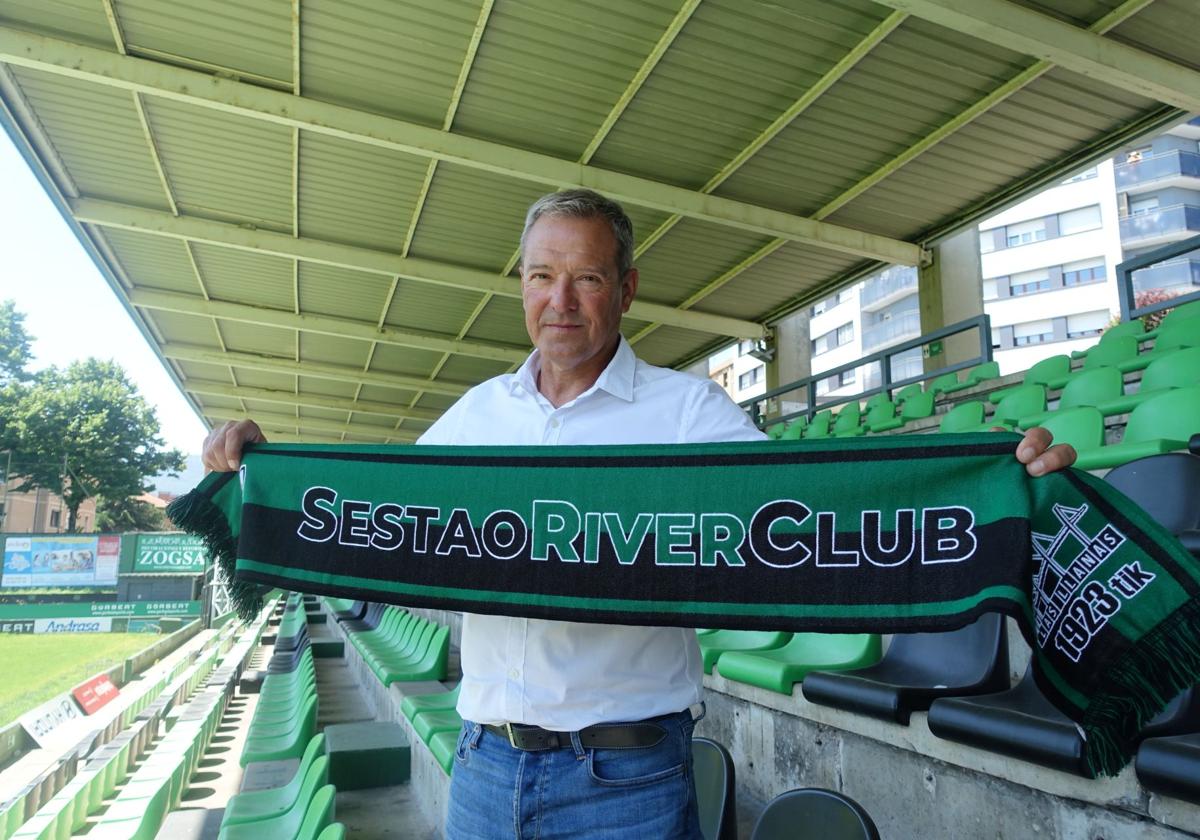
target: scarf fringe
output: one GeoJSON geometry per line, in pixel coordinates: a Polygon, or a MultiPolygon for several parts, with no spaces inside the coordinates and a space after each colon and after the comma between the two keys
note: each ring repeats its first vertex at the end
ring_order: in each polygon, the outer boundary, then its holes
{"type": "Polygon", "coordinates": [[[228,586],[233,607],[241,620],[250,621],[262,610],[264,587],[241,579],[235,573],[237,550],[236,540],[231,533],[225,513],[208,494],[196,489],[171,502],[167,508],[167,515],[179,528],[201,539],[209,555],[215,559],[223,573],[228,586]]]}
{"type": "Polygon", "coordinates": [[[1138,733],[1181,692],[1193,686],[1200,665],[1200,602],[1194,600],[1185,603],[1106,671],[1106,686],[1089,703],[1081,724],[1086,735],[1085,760],[1091,775],[1116,776],[1136,752],[1138,733]]]}

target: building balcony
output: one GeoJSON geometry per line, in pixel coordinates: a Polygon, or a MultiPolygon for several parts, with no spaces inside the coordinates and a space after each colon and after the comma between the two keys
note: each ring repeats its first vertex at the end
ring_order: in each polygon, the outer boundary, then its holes
{"type": "Polygon", "coordinates": [[[1200,153],[1178,150],[1118,165],[1114,169],[1116,190],[1133,194],[1170,187],[1181,187],[1200,190],[1200,153]]]}
{"type": "Polygon", "coordinates": [[[1200,117],[1195,117],[1186,122],[1169,129],[1168,133],[1193,139],[1200,139],[1200,117]]]}
{"type": "Polygon", "coordinates": [[[1200,232],[1200,207],[1180,204],[1143,213],[1120,218],[1120,237],[1123,245],[1144,248],[1184,239],[1200,232]]]}
{"type": "Polygon", "coordinates": [[[888,269],[865,283],[860,295],[860,310],[865,311],[876,311],[917,291],[918,285],[917,269],[905,266],[888,269]]]}
{"type": "Polygon", "coordinates": [[[864,327],[862,335],[862,345],[864,353],[869,354],[879,349],[921,335],[920,311],[913,310],[903,313],[880,323],[864,327]]]}
{"type": "Polygon", "coordinates": [[[1200,287],[1200,255],[1169,260],[1133,273],[1134,290],[1138,292],[1154,289],[1171,289],[1200,287]]]}

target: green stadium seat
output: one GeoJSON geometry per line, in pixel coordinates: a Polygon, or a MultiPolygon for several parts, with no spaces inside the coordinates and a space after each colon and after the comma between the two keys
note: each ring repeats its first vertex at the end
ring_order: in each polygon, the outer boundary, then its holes
{"type": "Polygon", "coordinates": [[[711,674],[714,666],[723,654],[730,651],[767,650],[781,647],[791,639],[792,633],[769,631],[718,630],[714,633],[698,638],[702,655],[704,673],[711,674]]]}
{"type": "Polygon", "coordinates": [[[1189,438],[1200,431],[1200,385],[1164,392],[1137,406],[1129,416],[1122,442],[1081,453],[1075,465],[1081,469],[1093,470],[1117,466],[1139,458],[1186,448],[1189,438]]]}
{"type": "Polygon", "coordinates": [[[808,425],[808,418],[804,415],[790,422],[779,439],[786,440],[798,440],[802,438],[808,425]]]}
{"type": "Polygon", "coordinates": [[[693,775],[701,834],[705,840],[737,840],[736,773],[734,762],[728,750],[720,743],[704,737],[692,737],[693,775]]]}
{"type": "Polygon", "coordinates": [[[1032,414],[1044,411],[1046,407],[1045,385],[1031,384],[1012,389],[996,406],[992,416],[984,425],[984,430],[997,425],[1002,425],[1011,429],[1017,425],[1020,418],[1032,414]]]}
{"type": "Polygon", "coordinates": [[[217,840],[259,840],[276,837],[297,837],[307,814],[315,803],[318,792],[325,790],[333,791],[334,787],[325,783],[328,776],[328,759],[323,755],[316,758],[309,766],[290,806],[281,812],[255,820],[232,823],[223,820],[217,840]]]}
{"type": "Polygon", "coordinates": [[[904,424],[917,420],[927,418],[933,415],[935,408],[935,395],[931,392],[918,392],[904,400],[900,412],[900,418],[904,424]]]}
{"type": "Polygon", "coordinates": [[[913,383],[903,387],[896,392],[893,399],[897,404],[901,404],[916,396],[924,393],[921,383],[913,383]]]}
{"type": "Polygon", "coordinates": [[[401,704],[401,710],[405,717],[411,721],[414,715],[426,711],[443,711],[455,709],[460,694],[461,682],[453,690],[446,692],[439,692],[421,695],[409,695],[404,697],[401,704]]]}
{"type": "Polygon", "coordinates": [[[827,409],[818,412],[810,419],[804,433],[804,439],[822,439],[829,436],[832,419],[832,412],[827,409]]]}
{"type": "Polygon", "coordinates": [[[792,694],[794,683],[802,681],[811,671],[843,670],[866,667],[877,663],[882,654],[882,642],[879,634],[827,634],[825,633],[795,633],[786,645],[772,650],[746,651],[731,651],[721,656],[717,666],[721,676],[731,680],[761,687],[783,694],[792,694]]]}
{"type": "Polygon", "coordinates": [[[1042,425],[1044,420],[1058,411],[1063,411],[1082,406],[1099,406],[1122,395],[1123,389],[1123,375],[1114,367],[1100,367],[1078,372],[1068,380],[1061,393],[1058,405],[1055,411],[1040,411],[1020,418],[1017,425],[1022,429],[1042,425]]]}
{"type": "Polygon", "coordinates": [[[1143,338],[1156,337],[1161,329],[1169,325],[1193,318],[1200,317],[1200,301],[1191,301],[1169,310],[1162,320],[1158,328],[1154,330],[1146,331],[1143,338]]]}
{"type": "Polygon", "coordinates": [[[439,732],[432,735],[428,744],[430,751],[439,765],[447,775],[451,774],[453,766],[454,754],[458,738],[458,732],[439,732]]]}
{"type": "Polygon", "coordinates": [[[926,390],[935,396],[935,397],[951,388],[957,388],[960,384],[957,371],[939,376],[930,382],[926,390]]]}
{"type": "Polygon", "coordinates": [[[962,382],[944,389],[943,393],[948,394],[973,387],[983,382],[1000,376],[999,362],[989,361],[976,366],[970,369],[962,382]]]}
{"type": "Polygon", "coordinates": [[[785,430],[786,426],[784,423],[775,423],[766,427],[764,431],[768,438],[772,440],[776,440],[780,439],[785,430]]]}
{"type": "Polygon", "coordinates": [[[1055,443],[1067,443],[1074,447],[1078,453],[1095,449],[1102,446],[1104,441],[1104,418],[1099,410],[1091,406],[1078,406],[1047,414],[1042,421],[1035,424],[1048,430],[1051,434],[1055,443]]]}
{"type": "Polygon", "coordinates": [[[1192,318],[1184,321],[1176,321],[1169,325],[1165,324],[1158,330],[1154,345],[1150,352],[1145,352],[1136,357],[1117,364],[1118,368],[1125,372],[1143,369],[1169,352],[1185,348],[1200,346],[1200,318],[1192,318]]]}
{"type": "MultiPolygon", "coordinates": [[[[1089,370],[1100,367],[1115,367],[1124,370],[1123,365],[1135,361],[1138,355],[1138,342],[1135,336],[1126,334],[1107,340],[1103,339],[1089,349],[1084,361],[1083,370],[1089,370]]],[[[1047,383],[1048,388],[1056,389],[1064,387],[1069,377],[1063,377],[1047,383]]]]}
{"type": "MultiPolygon", "coordinates": [[[[1023,376],[1022,385],[1038,384],[1045,385],[1053,381],[1060,381],[1069,376],[1071,363],[1070,355],[1062,354],[1042,359],[1029,368],[1023,376]]],[[[1007,395],[1020,386],[996,390],[989,394],[987,400],[993,404],[997,404],[1007,395]]]]}
{"type": "Polygon", "coordinates": [[[983,422],[985,407],[983,401],[968,401],[955,406],[941,417],[939,431],[945,433],[976,431],[983,422]]]}
{"type": "Polygon", "coordinates": [[[904,421],[896,414],[896,405],[890,400],[885,399],[876,403],[866,414],[865,423],[866,428],[875,433],[893,430],[904,426],[904,421]]]}
{"type": "Polygon", "coordinates": [[[431,736],[439,732],[456,732],[461,730],[463,721],[456,711],[452,710],[442,711],[425,711],[417,713],[412,720],[414,731],[423,742],[428,743],[431,736]]]}
{"type": "Polygon", "coordinates": [[[1095,404],[1105,416],[1130,412],[1138,405],[1155,396],[1171,389],[1200,384],[1200,346],[1166,352],[1146,367],[1137,392],[1129,395],[1121,394],[1095,404]]]}
{"type": "Polygon", "coordinates": [[[880,391],[866,400],[864,404],[864,409],[868,411],[877,405],[883,402],[891,402],[886,391],[880,391]]]}
{"type": "Polygon", "coordinates": [[[311,767],[320,757],[326,769],[315,781],[316,786],[323,786],[327,781],[327,761],[324,757],[325,734],[317,734],[309,743],[291,780],[279,788],[251,791],[234,795],[226,805],[222,825],[230,825],[278,817],[293,807],[299,798],[311,767]]]}
{"type": "Polygon", "coordinates": [[[317,698],[315,694],[308,698],[292,718],[260,731],[255,726],[257,719],[251,723],[240,760],[243,767],[252,762],[293,758],[300,758],[305,748],[315,733],[317,714],[317,698]]]}
{"type": "MultiPolygon", "coordinates": [[[[1110,341],[1122,337],[1133,337],[1136,342],[1145,339],[1145,324],[1140,318],[1130,321],[1120,322],[1105,329],[1100,335],[1099,343],[1110,341]]],[[[1072,358],[1085,358],[1098,345],[1092,345],[1091,347],[1072,352],[1072,358]]]]}
{"type": "Polygon", "coordinates": [[[842,407],[836,418],[832,430],[834,436],[843,437],[860,436],[865,433],[865,429],[861,426],[861,411],[858,403],[852,402],[842,407]]]}
{"type": "Polygon", "coordinates": [[[345,826],[341,823],[333,823],[329,825],[318,835],[317,840],[344,840],[345,834],[345,826]]]}

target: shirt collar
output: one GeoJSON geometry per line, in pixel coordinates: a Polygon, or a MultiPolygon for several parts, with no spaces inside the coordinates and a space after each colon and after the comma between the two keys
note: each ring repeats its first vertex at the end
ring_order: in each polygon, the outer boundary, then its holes
{"type": "MultiPolygon", "coordinates": [[[[612,395],[628,402],[633,402],[634,378],[637,360],[631,347],[622,334],[613,358],[602,372],[593,386],[586,393],[596,390],[603,390],[612,395]]],[[[531,395],[537,395],[537,377],[540,371],[540,351],[535,348],[509,382],[510,393],[514,393],[519,386],[531,395]]]]}

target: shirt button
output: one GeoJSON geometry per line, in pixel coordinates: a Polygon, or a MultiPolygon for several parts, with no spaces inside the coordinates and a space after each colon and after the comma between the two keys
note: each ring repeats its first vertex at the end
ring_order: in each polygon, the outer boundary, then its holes
{"type": "Polygon", "coordinates": [[[512,679],[517,679],[520,675],[519,669],[513,668],[509,670],[509,677],[512,679]]]}
{"type": "Polygon", "coordinates": [[[559,419],[556,417],[550,419],[549,424],[552,428],[557,428],[559,425],[559,419]]]}

